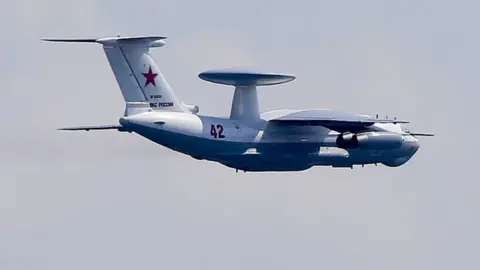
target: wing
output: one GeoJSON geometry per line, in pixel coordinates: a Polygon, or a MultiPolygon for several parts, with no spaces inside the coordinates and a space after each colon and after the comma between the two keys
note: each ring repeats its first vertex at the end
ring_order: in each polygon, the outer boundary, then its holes
{"type": "Polygon", "coordinates": [[[351,114],[330,110],[303,110],[272,119],[267,122],[279,125],[304,126],[320,126],[339,132],[356,132],[366,130],[368,129],[376,123],[408,123],[410,122],[394,119],[378,119],[367,116],[351,114]]]}
{"type": "Polygon", "coordinates": [[[435,136],[433,133],[420,133],[410,132],[409,134],[413,136],[419,137],[426,136],[426,137],[435,136]]]}
{"type": "Polygon", "coordinates": [[[106,130],[115,129],[121,131],[122,128],[124,128],[120,125],[101,125],[97,126],[87,126],[71,127],[61,128],[57,130],[70,131],[77,131],[82,130],[86,131],[93,130],[106,130]]]}

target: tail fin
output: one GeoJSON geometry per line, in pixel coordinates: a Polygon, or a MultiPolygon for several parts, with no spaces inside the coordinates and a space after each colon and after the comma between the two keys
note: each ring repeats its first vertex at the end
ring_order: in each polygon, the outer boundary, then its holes
{"type": "Polygon", "coordinates": [[[149,52],[150,47],[160,47],[166,44],[164,41],[165,37],[155,36],[142,36],[138,37],[112,37],[96,39],[44,39],[45,41],[58,42],[71,42],[94,43],[102,44],[107,58],[111,67],[126,103],[132,103],[143,102],[148,103],[153,110],[160,110],[184,112],[189,111],[177,97],[150,55],[149,52]]]}

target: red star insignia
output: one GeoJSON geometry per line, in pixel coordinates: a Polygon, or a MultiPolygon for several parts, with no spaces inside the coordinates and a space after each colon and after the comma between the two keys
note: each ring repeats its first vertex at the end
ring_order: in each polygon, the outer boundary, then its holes
{"type": "Polygon", "coordinates": [[[154,72],[153,74],[152,69],[150,65],[148,73],[142,73],[146,79],[145,86],[146,86],[151,83],[152,84],[155,86],[156,86],[155,81],[155,77],[159,74],[155,73],[154,72]]]}

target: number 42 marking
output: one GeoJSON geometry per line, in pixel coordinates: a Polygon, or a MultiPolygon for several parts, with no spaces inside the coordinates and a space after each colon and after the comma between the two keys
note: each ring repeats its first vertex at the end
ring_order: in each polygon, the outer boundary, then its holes
{"type": "Polygon", "coordinates": [[[223,126],[219,124],[215,126],[212,123],[210,131],[210,135],[214,137],[215,138],[225,138],[225,136],[223,134],[223,126]]]}

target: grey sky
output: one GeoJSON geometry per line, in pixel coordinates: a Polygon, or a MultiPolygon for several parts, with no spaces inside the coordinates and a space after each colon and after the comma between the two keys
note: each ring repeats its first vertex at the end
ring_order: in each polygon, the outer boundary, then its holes
{"type": "Polygon", "coordinates": [[[475,269],[479,267],[478,259],[480,186],[477,173],[478,127],[473,120],[477,114],[479,75],[478,3],[471,1],[240,1],[118,1],[113,5],[105,1],[20,0],[3,3],[0,13],[2,60],[0,67],[0,119],[3,127],[0,137],[0,269],[419,269],[475,269]],[[112,132],[62,133],[54,130],[60,126],[116,123],[124,108],[122,97],[100,46],[80,44],[45,44],[38,40],[43,37],[93,37],[119,34],[156,34],[168,36],[167,46],[151,52],[182,101],[199,105],[202,114],[229,115],[232,89],[207,83],[197,78],[199,72],[212,68],[250,65],[297,75],[297,80],[285,85],[261,89],[259,95],[262,111],[279,108],[332,108],[411,120],[410,129],[420,132],[435,132],[437,137],[424,139],[417,155],[405,166],[393,169],[382,166],[351,170],[318,168],[299,173],[259,173],[235,174],[233,170],[211,163],[198,161],[158,146],[137,136],[112,132]]]}

